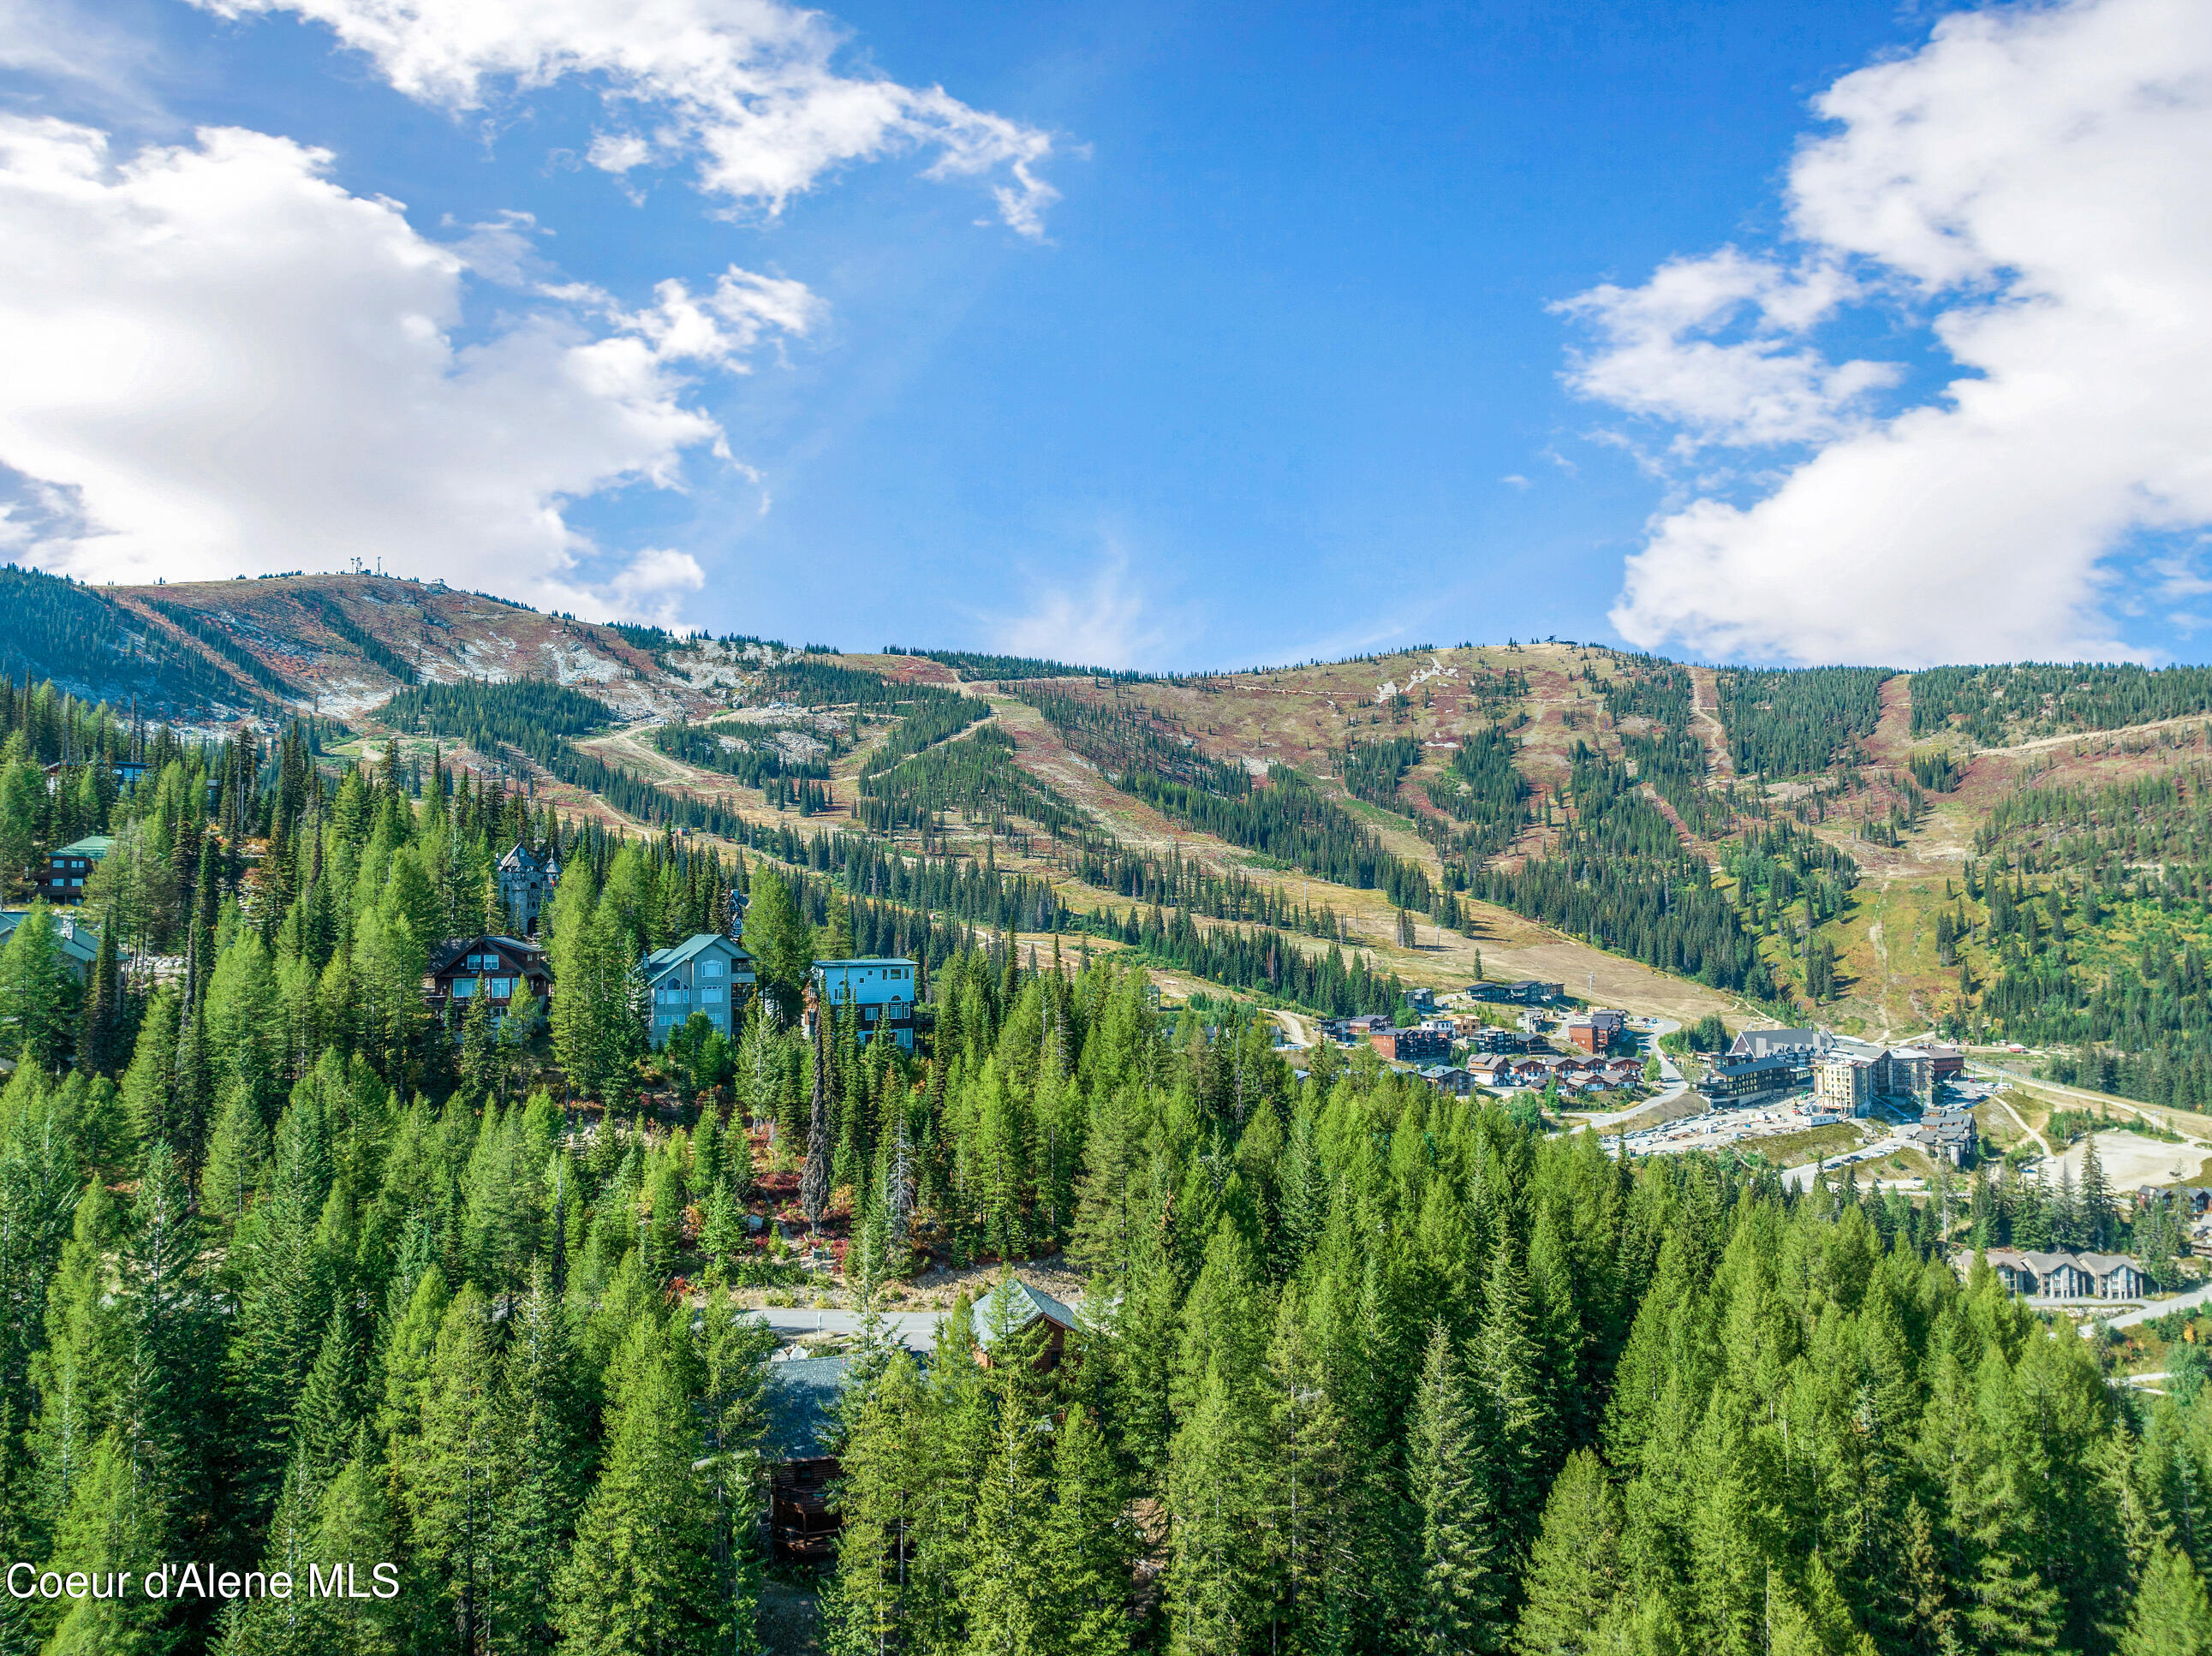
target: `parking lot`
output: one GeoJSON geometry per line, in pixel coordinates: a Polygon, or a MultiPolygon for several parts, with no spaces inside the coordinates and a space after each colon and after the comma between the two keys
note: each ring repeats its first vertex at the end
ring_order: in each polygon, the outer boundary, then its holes
{"type": "Polygon", "coordinates": [[[1802,1095],[1741,1109],[1714,1109],[1626,1137],[1626,1147],[1632,1155],[1650,1155],[1711,1149],[1793,1134],[1833,1124],[1838,1118],[1808,1109],[1808,1098],[1802,1095]]]}

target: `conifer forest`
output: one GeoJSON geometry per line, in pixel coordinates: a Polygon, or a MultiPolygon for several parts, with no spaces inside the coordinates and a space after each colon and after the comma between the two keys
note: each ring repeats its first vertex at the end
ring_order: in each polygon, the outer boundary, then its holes
{"type": "Polygon", "coordinates": [[[2194,678],[2042,667],[1929,672],[1908,719],[1893,673],[1708,671],[1566,646],[1484,651],[1450,682],[1431,654],[1301,749],[1255,755],[1235,676],[1171,681],[950,651],[866,658],[547,617],[493,600],[498,626],[612,651],[664,701],[645,715],[621,678],[434,672],[435,606],[410,638],[339,584],[223,597],[392,686],[370,718],[319,711],[295,666],[178,588],[127,610],[89,590],[23,575],[14,662],[107,651],[109,699],[0,678],[0,1653],[675,1656],[694,1652],[1842,1656],[2162,1656],[2212,1649],[2205,1368],[2173,1328],[2171,1385],[2117,1385],[2104,1341],[2011,1296],[1980,1249],[2129,1248],[2163,1288],[2191,1277],[2185,1211],[2108,1182],[2093,1137],[2130,1124],[2079,1099],[2042,1124],[2058,1145],[2090,1135],[2081,1175],[2042,1176],[2017,1149],[1914,1189],[1721,1151],[1642,1156],[1541,1095],[1448,1086],[1364,1046],[1284,1040],[1303,1018],[1415,1016],[1416,986],[1464,984],[1510,922],[1709,996],[1664,1050],[1714,1059],[1745,1021],[1827,1020],[1854,1003],[1866,913],[1946,812],[1970,813],[1955,864],[1923,883],[1936,966],[1930,1035],[2043,1040],[2042,1075],[2166,1107],[2209,1100],[2204,731],[2130,725],[2202,707],[2194,678]],[[798,1547],[778,1517],[793,1323],[824,1307],[848,1319],[814,1445],[823,1528],[798,1547]],[[726,1028],[698,1016],[657,1035],[641,961],[702,933],[741,934],[754,990],[726,1028]],[[809,1008],[817,961],[912,961],[912,1049],[809,1008]],[[463,940],[532,933],[550,998],[430,990],[463,940]],[[513,852],[559,872],[533,920],[508,910],[496,868],[513,852]],[[104,846],[74,904],[49,907],[39,869],[89,835],[104,846]],[[1023,1322],[989,1287],[1012,1277],[1067,1295],[1072,1326],[1023,1322]],[[221,716],[167,725],[141,710],[221,682],[221,716]],[[1992,788],[1987,740],[2037,740],[1992,788]]]}

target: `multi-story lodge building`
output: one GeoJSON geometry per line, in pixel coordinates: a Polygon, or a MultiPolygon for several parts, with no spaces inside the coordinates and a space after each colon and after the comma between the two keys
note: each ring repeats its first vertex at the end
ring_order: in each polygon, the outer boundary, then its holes
{"type": "Polygon", "coordinates": [[[878,1035],[886,1035],[908,1052],[913,1048],[918,972],[915,961],[904,958],[877,957],[817,961],[811,974],[808,998],[810,1019],[825,1006],[834,1019],[848,1004],[854,1007],[862,1044],[878,1035]]]}
{"type": "Polygon", "coordinates": [[[699,933],[668,948],[645,955],[641,964],[650,998],[650,1039],[657,1048],[695,1012],[704,1015],[714,1028],[728,1039],[737,1032],[757,981],[752,955],[736,940],[720,933],[699,933]]]}

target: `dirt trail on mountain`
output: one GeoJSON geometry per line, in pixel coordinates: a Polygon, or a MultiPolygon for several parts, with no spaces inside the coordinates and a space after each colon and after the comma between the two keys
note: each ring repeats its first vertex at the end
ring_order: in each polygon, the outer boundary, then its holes
{"type": "Polygon", "coordinates": [[[1691,668],[1690,672],[1692,693],[1692,710],[1700,735],[1706,747],[1710,769],[1716,779],[1732,779],[1735,773],[1724,726],[1713,709],[1718,701],[1714,671],[1709,668],[1691,668]]]}

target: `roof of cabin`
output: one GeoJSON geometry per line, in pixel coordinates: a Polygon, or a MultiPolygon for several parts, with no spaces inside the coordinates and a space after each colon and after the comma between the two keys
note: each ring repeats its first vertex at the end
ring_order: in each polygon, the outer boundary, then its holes
{"type": "Polygon", "coordinates": [[[975,1304],[971,1313],[976,1344],[988,1349],[992,1340],[992,1326],[996,1319],[996,1307],[1002,1296],[1010,1302],[1011,1331],[1020,1332],[1042,1318],[1070,1331],[1076,1326],[1076,1313],[1063,1302],[1017,1277],[1009,1277],[975,1304]]]}
{"type": "Polygon", "coordinates": [[[457,960],[489,944],[518,959],[526,968],[544,963],[544,949],[532,941],[496,934],[480,934],[471,937],[446,939],[440,943],[429,956],[427,969],[430,975],[437,975],[449,969],[457,960]]]}
{"type": "Polygon", "coordinates": [[[768,1365],[763,1399],[767,1422],[762,1441],[762,1453],[769,1460],[786,1461],[820,1459],[825,1453],[824,1441],[835,1406],[845,1386],[848,1363],[842,1356],[787,1360],[768,1365]]]}

